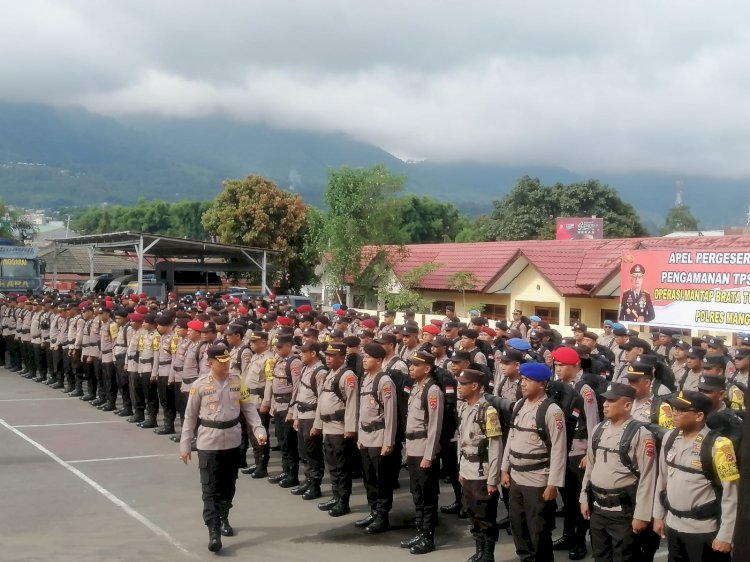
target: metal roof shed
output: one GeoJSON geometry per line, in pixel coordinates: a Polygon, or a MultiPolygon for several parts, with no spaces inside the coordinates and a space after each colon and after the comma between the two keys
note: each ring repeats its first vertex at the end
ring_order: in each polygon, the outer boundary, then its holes
{"type": "Polygon", "coordinates": [[[122,251],[135,251],[138,263],[138,283],[142,287],[143,275],[143,260],[145,255],[163,259],[196,259],[201,261],[213,258],[234,259],[254,265],[261,273],[261,285],[266,291],[270,291],[267,283],[268,255],[279,252],[271,249],[226,244],[133,231],[118,232],[53,239],[56,249],[63,245],[83,245],[88,247],[90,264],[90,277],[94,278],[94,250],[109,252],[122,251]]]}

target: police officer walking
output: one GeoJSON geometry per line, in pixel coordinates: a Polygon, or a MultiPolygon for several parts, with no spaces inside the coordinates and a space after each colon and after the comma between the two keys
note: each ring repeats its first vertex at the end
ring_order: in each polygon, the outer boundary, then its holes
{"type": "Polygon", "coordinates": [[[229,369],[230,353],[224,344],[216,344],[208,348],[207,353],[211,371],[194,382],[190,390],[180,442],[180,457],[186,465],[191,458],[191,442],[197,431],[197,444],[204,506],[203,519],[209,530],[208,550],[216,552],[222,548],[221,535],[230,536],[234,534],[228,520],[228,513],[232,506],[240,461],[241,428],[239,424],[240,416],[244,417],[259,443],[266,443],[267,436],[256,409],[250,402],[248,392],[243,392],[240,378],[236,375],[230,375],[229,369]]]}
{"type": "Polygon", "coordinates": [[[499,496],[498,489],[500,478],[500,463],[502,455],[501,427],[497,410],[486,401],[483,392],[484,375],[481,371],[465,369],[458,378],[460,399],[459,406],[459,477],[463,490],[463,504],[472,524],[471,532],[476,544],[476,553],[467,562],[493,562],[495,545],[498,538],[497,511],[499,496]]]}

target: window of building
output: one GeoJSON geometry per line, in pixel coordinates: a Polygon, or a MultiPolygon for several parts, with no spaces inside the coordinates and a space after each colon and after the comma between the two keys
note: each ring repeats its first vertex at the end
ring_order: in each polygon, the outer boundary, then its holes
{"type": "Polygon", "coordinates": [[[451,306],[455,308],[455,301],[448,301],[441,300],[437,301],[433,301],[432,306],[432,312],[435,314],[445,314],[445,310],[447,306],[451,306]]]}
{"type": "Polygon", "coordinates": [[[569,310],[569,314],[568,325],[571,326],[576,323],[581,321],[581,309],[571,308],[569,310]]]}
{"type": "Polygon", "coordinates": [[[485,304],[482,315],[487,318],[493,320],[507,320],[507,305],[489,304],[485,304]]]}
{"type": "Polygon", "coordinates": [[[613,322],[618,322],[618,311],[614,310],[602,309],[601,314],[600,325],[604,325],[603,324],[605,320],[609,320],[613,322]]]}
{"type": "Polygon", "coordinates": [[[543,320],[551,324],[559,324],[559,307],[542,307],[536,306],[534,314],[539,317],[543,320]]]}

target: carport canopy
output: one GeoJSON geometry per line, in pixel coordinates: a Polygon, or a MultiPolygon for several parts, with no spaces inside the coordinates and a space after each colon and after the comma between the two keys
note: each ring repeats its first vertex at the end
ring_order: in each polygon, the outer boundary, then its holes
{"type": "MultiPolygon", "coordinates": [[[[94,264],[93,259],[95,251],[110,252],[135,252],[138,263],[138,284],[142,288],[143,276],[143,263],[145,255],[160,259],[193,259],[201,261],[208,259],[218,259],[235,260],[249,264],[248,271],[256,270],[261,272],[261,283],[264,290],[270,292],[267,282],[268,264],[268,256],[279,252],[271,249],[227,244],[134,231],[117,232],[53,239],[56,249],[66,245],[82,245],[88,247],[90,263],[90,279],[94,278],[94,264]]],[[[56,270],[53,274],[56,278],[56,270]]]]}

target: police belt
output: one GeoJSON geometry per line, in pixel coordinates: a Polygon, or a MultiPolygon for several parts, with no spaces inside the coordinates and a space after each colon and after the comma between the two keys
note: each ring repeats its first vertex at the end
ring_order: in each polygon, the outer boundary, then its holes
{"type": "Polygon", "coordinates": [[[721,514],[719,501],[713,500],[687,511],[678,510],[673,508],[668,501],[666,490],[659,493],[662,503],[669,512],[678,517],[699,520],[705,520],[718,518],[721,514]]]}
{"type": "Polygon", "coordinates": [[[321,414],[320,417],[323,422],[331,423],[332,422],[343,422],[345,418],[345,410],[338,410],[331,414],[321,414]]]}
{"type": "Polygon", "coordinates": [[[488,454],[486,455],[481,455],[478,453],[467,453],[462,450],[460,454],[470,462],[479,463],[488,462],[489,458],[488,454]]]}
{"type": "Polygon", "coordinates": [[[92,343],[82,343],[82,347],[90,347],[98,345],[98,343],[96,342],[92,343]]]}
{"type": "Polygon", "coordinates": [[[217,421],[200,419],[200,425],[206,427],[216,429],[227,429],[235,426],[240,423],[240,417],[235,418],[235,419],[227,421],[217,421]]]}
{"type": "Polygon", "coordinates": [[[361,423],[360,425],[363,432],[370,433],[384,429],[386,425],[384,420],[379,421],[375,421],[370,423],[361,423]]]}
{"type": "MultiPolygon", "coordinates": [[[[315,411],[317,407],[317,404],[313,404],[297,402],[296,406],[298,411],[298,412],[303,413],[308,412],[315,411]]],[[[253,392],[251,389],[250,391],[251,395],[253,392]]],[[[262,396],[262,390],[261,392],[260,396],[261,394],[262,396]]]]}
{"type": "Polygon", "coordinates": [[[590,484],[589,489],[596,504],[603,508],[614,508],[619,507],[624,511],[631,510],[635,507],[634,500],[637,490],[637,485],[632,485],[618,488],[606,489],[590,484]]]}
{"type": "Polygon", "coordinates": [[[181,372],[183,371],[183,367],[181,366],[177,367],[173,367],[173,370],[176,372],[181,372]]]}
{"type": "Polygon", "coordinates": [[[197,380],[199,378],[197,377],[191,377],[189,378],[184,378],[183,377],[182,382],[186,384],[191,384],[197,380]]]}
{"type": "Polygon", "coordinates": [[[410,432],[406,432],[405,434],[405,438],[411,440],[421,439],[425,439],[427,437],[428,433],[425,429],[420,431],[410,432]]]}
{"type": "Polygon", "coordinates": [[[275,394],[274,393],[273,398],[276,402],[283,404],[290,403],[292,394],[275,394]]]}
{"type": "Polygon", "coordinates": [[[247,388],[248,392],[250,395],[254,395],[258,396],[263,397],[265,389],[263,388],[247,388]]]}
{"type": "Polygon", "coordinates": [[[161,366],[169,365],[171,364],[171,360],[168,360],[164,361],[159,361],[158,365],[159,364],[161,366]]]}
{"type": "Polygon", "coordinates": [[[146,364],[153,363],[154,359],[153,357],[149,358],[141,358],[137,361],[142,364],[146,364]]]}
{"type": "Polygon", "coordinates": [[[511,462],[510,465],[512,469],[521,472],[529,472],[549,468],[550,464],[549,452],[539,453],[520,453],[510,449],[509,455],[518,459],[531,460],[539,460],[539,462],[523,465],[518,465],[511,462]]]}

